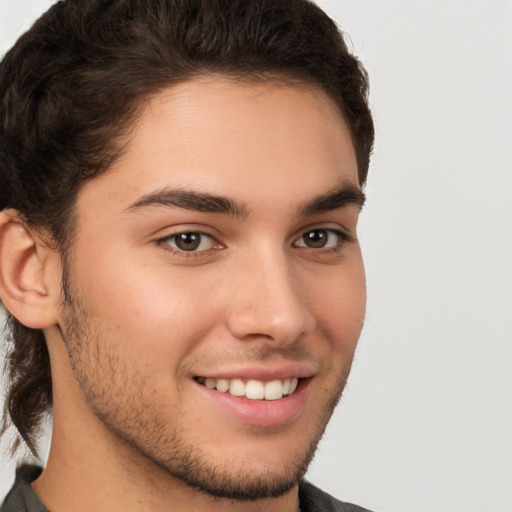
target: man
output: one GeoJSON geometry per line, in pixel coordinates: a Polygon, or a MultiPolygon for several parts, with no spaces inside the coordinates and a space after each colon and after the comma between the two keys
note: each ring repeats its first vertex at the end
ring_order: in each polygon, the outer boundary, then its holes
{"type": "Polygon", "coordinates": [[[340,502],[302,480],[346,381],[363,321],[365,305],[364,271],[356,231],[373,139],[373,125],[368,107],[366,73],[348,50],[332,20],[306,0],[66,0],[53,6],[5,57],[0,70],[0,211],[0,294],[9,316],[12,348],[8,360],[9,385],[3,429],[10,420],[35,455],[41,419],[51,410],[53,421],[52,443],[46,468],[22,467],[1,511],[270,510],[287,511],[363,510],[340,502]]]}

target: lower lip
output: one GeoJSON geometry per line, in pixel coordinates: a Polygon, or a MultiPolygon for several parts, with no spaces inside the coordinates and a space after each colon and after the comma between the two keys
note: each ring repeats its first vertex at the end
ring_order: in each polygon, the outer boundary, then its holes
{"type": "Polygon", "coordinates": [[[211,401],[218,407],[229,415],[234,417],[238,420],[251,425],[264,427],[277,426],[291,422],[301,414],[305,406],[309,387],[310,379],[303,379],[294,393],[281,399],[275,400],[251,400],[246,398],[234,396],[228,393],[223,393],[208,388],[194,381],[196,385],[206,398],[211,401]]]}

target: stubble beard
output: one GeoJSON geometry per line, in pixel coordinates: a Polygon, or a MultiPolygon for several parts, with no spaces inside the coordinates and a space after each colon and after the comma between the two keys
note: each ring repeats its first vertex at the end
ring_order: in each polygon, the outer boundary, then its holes
{"type": "Polygon", "coordinates": [[[293,489],[304,476],[335,408],[340,399],[350,371],[351,358],[347,363],[317,421],[318,427],[310,442],[295,459],[290,461],[286,466],[268,467],[255,474],[249,460],[212,461],[198,443],[191,442],[183,428],[174,428],[171,435],[167,417],[155,410],[149,410],[143,399],[146,376],[136,372],[121,355],[122,351],[119,346],[103,336],[100,327],[94,323],[94,315],[87,311],[78,295],[67,283],[64,295],[64,310],[65,326],[62,332],[70,363],[79,386],[90,409],[117,441],[122,451],[137,455],[188,486],[213,497],[249,501],[279,497],[293,489]]]}

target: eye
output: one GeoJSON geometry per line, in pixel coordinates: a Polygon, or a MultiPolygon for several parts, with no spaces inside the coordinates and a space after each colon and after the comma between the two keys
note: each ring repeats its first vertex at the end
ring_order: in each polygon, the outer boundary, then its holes
{"type": "Polygon", "coordinates": [[[159,241],[168,245],[173,249],[177,251],[190,252],[195,252],[206,251],[215,247],[217,243],[213,237],[205,233],[199,232],[183,232],[181,233],[177,233],[162,239],[159,241]]]}
{"type": "Polygon", "coordinates": [[[297,247],[305,247],[315,249],[336,248],[349,237],[340,231],[331,229],[315,229],[309,231],[302,235],[293,245],[297,247]]]}

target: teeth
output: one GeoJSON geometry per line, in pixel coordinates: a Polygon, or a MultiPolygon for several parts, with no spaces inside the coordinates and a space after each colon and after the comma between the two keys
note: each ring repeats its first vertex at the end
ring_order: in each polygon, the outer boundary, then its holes
{"type": "Polygon", "coordinates": [[[245,397],[252,400],[278,400],[293,393],[296,389],[298,384],[298,378],[294,378],[282,380],[276,380],[264,383],[258,380],[252,379],[245,382],[240,378],[226,379],[203,378],[201,377],[196,380],[208,388],[217,390],[224,393],[229,392],[232,396],[245,397]]]}
{"type": "Polygon", "coordinates": [[[249,380],[246,385],[246,389],[245,392],[246,398],[255,400],[258,399],[260,400],[263,399],[265,394],[264,389],[264,385],[261,381],[253,380],[249,380]]]}
{"type": "Polygon", "coordinates": [[[216,379],[210,378],[206,378],[204,383],[206,387],[207,387],[210,389],[215,389],[217,385],[216,379]]]}
{"type": "Polygon", "coordinates": [[[276,380],[266,383],[264,393],[266,400],[276,400],[282,398],[284,391],[284,387],[280,380],[276,380]]]}
{"type": "Polygon", "coordinates": [[[220,392],[226,392],[230,389],[229,388],[230,381],[229,381],[225,379],[217,379],[215,388],[220,392]]]}
{"type": "Polygon", "coordinates": [[[231,395],[238,396],[244,396],[246,393],[246,386],[242,380],[240,379],[231,379],[229,382],[229,392],[231,395]]]}

